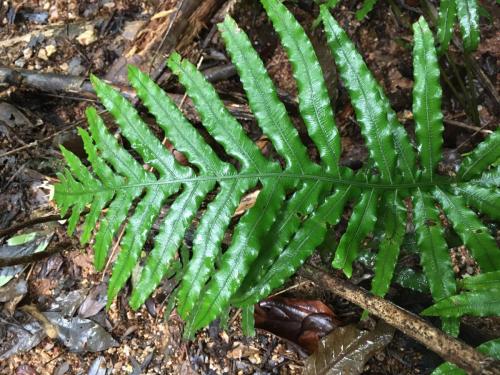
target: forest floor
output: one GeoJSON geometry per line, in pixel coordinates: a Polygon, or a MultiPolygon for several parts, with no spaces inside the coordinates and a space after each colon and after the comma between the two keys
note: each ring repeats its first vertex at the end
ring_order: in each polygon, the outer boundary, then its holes
{"type": "MultiPolygon", "coordinates": [[[[63,145],[79,156],[84,156],[76,128],[86,126],[84,112],[89,105],[99,106],[87,83],[90,72],[127,90],[123,66],[130,62],[149,72],[166,91],[177,95],[188,118],[197,122],[197,116],[189,101],[184,102],[182,88],[162,67],[169,52],[176,50],[201,68],[252,136],[256,125],[244,99],[243,90],[233,70],[227,68],[228,59],[215,25],[229,12],[249,35],[297,123],[296,88],[286,56],[258,1],[208,0],[188,19],[182,10],[190,8],[190,0],[145,1],[133,0],[36,0],[19,2],[0,1],[0,70],[0,119],[0,234],[18,224],[58,212],[51,198],[52,188],[63,165],[59,144],[63,145]],[[43,73],[37,77],[17,79],[24,71],[43,73]],[[61,79],[70,75],[73,81],[61,79]]],[[[37,244],[45,241],[50,246],[67,243],[63,251],[18,269],[9,284],[16,291],[0,292],[0,374],[246,374],[302,374],[306,354],[298,345],[262,330],[254,337],[244,337],[239,326],[240,313],[233,310],[224,329],[217,320],[190,342],[182,339],[183,323],[175,310],[164,320],[165,301],[174,285],[166,281],[143,308],[135,312],[128,307],[128,287],[124,290],[108,311],[104,310],[110,269],[98,273],[93,267],[93,250],[66,235],[66,222],[52,220],[23,227],[19,233],[37,232],[37,244]],[[70,343],[47,336],[47,322],[39,322],[40,312],[54,311],[56,318],[71,325],[84,322],[101,341],[102,347],[79,347],[79,340],[85,333],[80,327],[68,327],[77,341],[70,343]],[[79,316],[83,321],[71,320],[70,316],[79,316]]],[[[481,17],[481,45],[471,58],[479,69],[468,75],[460,48],[452,44],[448,56],[440,60],[443,70],[443,108],[445,121],[443,170],[450,168],[499,124],[500,115],[498,62],[500,57],[500,10],[494,1],[482,1],[492,18],[481,17]],[[471,106],[468,100],[475,100],[479,105],[471,106]]],[[[411,110],[413,77],[411,51],[412,25],[424,11],[422,3],[435,7],[436,1],[380,1],[364,21],[357,21],[354,15],[358,1],[342,0],[335,9],[334,16],[347,31],[387,94],[402,123],[411,133],[413,124],[411,110]]],[[[324,70],[342,138],[342,164],[358,169],[368,156],[346,90],[339,81],[321,29],[311,27],[319,11],[315,2],[305,0],[286,3],[310,35],[324,70]]],[[[366,363],[362,374],[428,374],[441,362],[440,358],[403,334],[396,332],[393,340],[366,363]]],[[[342,322],[358,321],[362,310],[328,291],[320,290],[306,279],[296,276],[286,284],[284,297],[323,301],[342,322]]],[[[472,345],[500,334],[499,320],[466,319],[462,338],[472,345]]],[[[394,285],[389,292],[389,299],[416,313],[431,302],[429,295],[394,285]]],[[[458,246],[452,252],[456,273],[473,273],[473,264],[458,246]]],[[[364,287],[372,274],[369,261],[356,263],[353,282],[364,287]]],[[[345,229],[345,217],[331,238],[332,244],[345,229]]],[[[418,260],[408,256],[407,267],[415,266],[418,260]]],[[[0,237],[1,246],[15,233],[0,237]]],[[[325,257],[318,255],[312,260],[322,263],[325,257]]]]}

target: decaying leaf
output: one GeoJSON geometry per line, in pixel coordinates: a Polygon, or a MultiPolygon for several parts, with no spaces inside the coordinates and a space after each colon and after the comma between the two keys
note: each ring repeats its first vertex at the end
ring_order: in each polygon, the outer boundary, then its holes
{"type": "Polygon", "coordinates": [[[21,280],[17,281],[16,280],[12,280],[1,288],[0,286],[0,302],[5,303],[10,301],[20,296],[24,296],[27,292],[27,284],[25,280],[21,280]]]}
{"type": "Polygon", "coordinates": [[[71,291],[64,295],[61,295],[55,298],[55,300],[50,307],[50,311],[58,311],[64,316],[68,317],[72,317],[85,299],[87,295],[88,291],[87,289],[80,289],[71,291]]]}
{"type": "Polygon", "coordinates": [[[89,319],[85,319],[78,317],[70,318],[66,318],[57,312],[44,312],[44,316],[58,329],[59,337],[64,345],[74,352],[98,352],[118,345],[111,335],[101,326],[89,319]]]}
{"type": "Polygon", "coordinates": [[[83,318],[87,318],[91,317],[95,315],[105,307],[107,302],[106,288],[106,284],[99,284],[91,290],[79,308],[78,315],[83,318]]]}
{"type": "Polygon", "coordinates": [[[108,369],[107,367],[105,358],[102,356],[98,356],[93,362],[88,371],[87,375],[104,375],[111,374],[112,369],[108,369]]]}
{"type": "Polygon", "coordinates": [[[29,315],[18,312],[15,318],[4,317],[0,316],[0,362],[18,353],[29,350],[38,345],[45,336],[45,332],[39,322],[29,316],[29,315]]]}
{"type": "Polygon", "coordinates": [[[279,297],[275,297],[260,302],[255,307],[255,327],[264,329],[278,336],[282,337],[299,345],[309,353],[314,352],[317,347],[319,340],[341,324],[331,309],[320,301],[316,300],[307,300],[279,297]]]}
{"type": "MultiPolygon", "coordinates": [[[[32,254],[38,252],[44,251],[48,245],[52,237],[52,233],[48,234],[35,232],[24,234],[12,237],[8,239],[5,245],[0,246],[0,259],[9,259],[32,254]]],[[[23,271],[25,267],[24,265],[13,266],[0,268],[0,287],[6,284],[17,274],[23,271]]]]}
{"type": "Polygon", "coordinates": [[[364,365],[376,352],[384,347],[393,339],[394,328],[381,321],[380,321],[373,331],[361,330],[354,325],[350,325],[337,328],[330,334],[321,340],[317,351],[306,360],[304,375],[355,375],[360,374],[363,370],[364,365]]]}

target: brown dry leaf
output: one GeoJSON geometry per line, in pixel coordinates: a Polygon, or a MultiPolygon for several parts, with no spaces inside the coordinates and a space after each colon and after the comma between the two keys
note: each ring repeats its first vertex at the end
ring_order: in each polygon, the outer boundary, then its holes
{"type": "Polygon", "coordinates": [[[255,305],[255,327],[266,330],[278,336],[286,339],[299,345],[310,354],[316,350],[320,339],[342,324],[336,317],[333,311],[327,306],[319,300],[308,300],[282,297],[278,296],[260,302],[259,304],[255,305]]]}
{"type": "Polygon", "coordinates": [[[377,351],[385,347],[392,339],[394,332],[394,328],[380,320],[374,330],[370,331],[358,329],[355,325],[350,325],[337,328],[330,334],[321,340],[317,351],[306,360],[304,375],[357,375],[362,373],[364,365],[377,351]]]}
{"type": "Polygon", "coordinates": [[[39,279],[35,280],[31,283],[32,289],[31,287],[33,294],[34,294],[38,296],[50,296],[52,295],[52,291],[56,288],[58,284],[58,280],[54,279],[44,278],[43,279],[39,279]]]}
{"type": "Polygon", "coordinates": [[[233,359],[240,359],[244,357],[251,357],[258,354],[259,353],[259,349],[252,346],[247,346],[240,342],[235,342],[233,345],[233,349],[232,349],[227,353],[227,357],[233,359]]]}
{"type": "Polygon", "coordinates": [[[253,207],[260,192],[260,190],[256,190],[256,191],[250,193],[244,196],[241,201],[233,216],[238,216],[242,214],[252,207],[253,207]]]}
{"type": "Polygon", "coordinates": [[[79,267],[83,270],[93,270],[93,265],[89,255],[85,253],[78,253],[77,255],[72,258],[74,264],[79,267]]]}
{"type": "Polygon", "coordinates": [[[165,17],[169,15],[175,11],[177,10],[175,9],[167,9],[169,10],[164,10],[159,12],[155,14],[151,17],[151,20],[153,20],[165,17]]]}

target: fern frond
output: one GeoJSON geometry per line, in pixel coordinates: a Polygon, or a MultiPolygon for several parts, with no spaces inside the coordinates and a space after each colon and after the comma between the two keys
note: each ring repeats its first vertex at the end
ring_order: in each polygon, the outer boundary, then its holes
{"type": "Polygon", "coordinates": [[[500,192],[498,188],[484,188],[476,185],[465,184],[453,187],[453,192],[455,195],[463,197],[468,205],[496,220],[500,220],[500,192]]]}
{"type": "MultiPolygon", "coordinates": [[[[486,342],[480,345],[476,348],[478,351],[488,356],[496,359],[500,359],[500,339],[495,339],[486,342]]],[[[431,375],[467,375],[467,373],[453,364],[446,362],[433,371],[431,375]]]]}
{"type": "Polygon", "coordinates": [[[227,16],[223,23],[218,26],[226,47],[239,74],[251,108],[259,125],[270,139],[278,152],[286,160],[286,168],[292,171],[298,171],[302,173],[311,168],[313,162],[309,159],[305,146],[301,143],[297,131],[293,125],[284,105],[279,99],[275,87],[266,70],[262,61],[252,46],[246,34],[240,29],[232,18],[227,16]]]}
{"type": "MultiPolygon", "coordinates": [[[[487,171],[482,173],[481,176],[475,179],[469,181],[471,184],[480,186],[485,187],[492,188],[500,186],[500,166],[491,169],[487,171]]],[[[499,158],[494,163],[498,162],[499,158]]]]}
{"type": "Polygon", "coordinates": [[[384,226],[384,231],[382,239],[380,243],[374,270],[375,273],[372,282],[372,293],[379,296],[383,297],[388,290],[393,276],[399,254],[400,248],[404,238],[406,217],[406,208],[397,190],[386,194],[382,207],[386,207],[385,211],[382,215],[382,222],[384,226]]]}
{"type": "Polygon", "coordinates": [[[464,200],[459,197],[449,195],[437,187],[433,192],[434,197],[439,201],[446,215],[451,221],[456,232],[461,238],[465,246],[471,250],[473,256],[477,261],[483,272],[488,272],[500,269],[500,253],[497,248],[495,239],[489,233],[488,229],[483,225],[472,211],[466,207],[464,200]]]}
{"type": "Polygon", "coordinates": [[[424,19],[422,17],[413,25],[414,35],[414,50],[413,48],[414,64],[413,110],[416,126],[416,136],[419,143],[419,151],[420,161],[424,176],[432,181],[436,167],[441,157],[442,135],[444,128],[442,120],[443,116],[441,110],[441,98],[442,92],[439,80],[439,67],[436,54],[433,35],[424,19]]]}
{"type": "Polygon", "coordinates": [[[421,315],[434,316],[438,316],[450,318],[457,318],[464,315],[483,316],[500,316],[500,294],[498,289],[494,289],[478,292],[468,292],[452,296],[439,301],[434,305],[422,311],[421,315]]]}
{"type": "Polygon", "coordinates": [[[311,254],[314,249],[321,244],[326,234],[326,224],[336,225],[340,218],[345,205],[351,193],[351,188],[340,188],[331,196],[326,199],[310,217],[306,219],[299,230],[288,245],[281,253],[257,284],[255,284],[250,288],[246,289],[235,295],[233,303],[240,306],[248,305],[256,303],[270,294],[272,290],[283,284],[304,262],[311,254]]]}
{"type": "Polygon", "coordinates": [[[449,44],[451,40],[456,19],[456,0],[441,0],[439,10],[438,21],[437,40],[439,44],[439,52],[443,53],[448,50],[449,44]]]}
{"type": "MultiPolygon", "coordinates": [[[[438,211],[435,207],[431,196],[427,193],[420,190],[414,195],[414,206],[415,224],[418,229],[417,234],[417,238],[422,267],[427,278],[433,299],[437,301],[456,293],[456,284],[451,262],[448,251],[448,247],[444,239],[444,231],[440,221],[438,211]]],[[[449,320],[443,322],[443,329],[447,326],[449,330],[457,331],[458,321],[450,322],[449,320]]]]}
{"type": "Polygon", "coordinates": [[[393,174],[396,161],[396,153],[392,139],[391,127],[387,121],[387,113],[384,106],[381,102],[378,85],[372,76],[368,68],[343,29],[338,24],[331,15],[327,7],[323,5],[321,9],[321,13],[330,48],[334,57],[341,77],[349,93],[356,113],[356,117],[366,141],[370,154],[379,170],[383,180],[389,182],[393,182],[393,174]]]}
{"type": "Polygon", "coordinates": [[[338,163],[341,151],[340,138],[336,127],[331,104],[322,70],[311,42],[303,29],[292,14],[282,3],[270,0],[262,0],[263,5],[276,30],[287,53],[298,88],[299,111],[311,137],[317,147],[327,173],[340,176],[338,163]]]}
{"type": "Polygon", "coordinates": [[[342,269],[347,276],[351,278],[352,272],[352,263],[356,258],[363,239],[371,232],[372,232],[376,222],[376,211],[378,196],[376,191],[374,189],[366,192],[361,196],[359,201],[354,208],[345,233],[342,237],[336,251],[332,266],[335,268],[342,269]]]}
{"type": "Polygon", "coordinates": [[[462,279],[459,283],[459,286],[463,289],[471,291],[492,290],[500,290],[500,271],[496,271],[492,272],[489,272],[462,279]]]}
{"type": "MultiPolygon", "coordinates": [[[[340,176],[340,168],[338,164],[340,152],[340,138],[336,129],[331,106],[322,71],[311,43],[305,32],[285,6],[275,1],[262,1],[267,13],[281,38],[292,65],[293,75],[297,82],[298,89],[299,109],[309,134],[317,146],[325,171],[335,176],[340,176]]],[[[314,207],[313,203],[318,202],[320,192],[330,190],[331,185],[318,182],[307,181],[289,200],[270,231],[268,249],[260,253],[239,289],[244,290],[258,282],[268,270],[300,225],[301,221],[299,216],[309,214],[314,207]]]]}
{"type": "MultiPolygon", "coordinates": [[[[158,123],[172,142],[174,142],[178,150],[186,154],[190,161],[197,166],[202,173],[222,173],[226,174],[235,173],[235,169],[231,164],[222,162],[208,145],[204,141],[200,134],[192,127],[169,97],[145,74],[134,67],[129,67],[129,79],[139,97],[148,109],[155,117],[158,123]]],[[[192,185],[181,194],[172,206],[163,223],[152,251],[131,297],[130,303],[132,307],[139,308],[161,281],[169,268],[169,263],[174,257],[184,235],[205,196],[216,186],[214,181],[192,185]]],[[[204,249],[203,255],[213,258],[218,247],[212,246],[204,249]]],[[[228,208],[232,211],[224,216],[228,219],[218,232],[224,233],[230,217],[235,207],[234,203],[228,208]]],[[[235,183],[224,184],[231,187],[230,193],[234,192],[235,183]]],[[[195,242],[195,251],[199,247],[200,241],[195,242]]],[[[203,222],[199,228],[206,228],[207,224],[203,222]]],[[[236,197],[240,197],[245,191],[241,191],[236,197]]],[[[213,221],[208,225],[214,225],[213,221]]]]}
{"type": "Polygon", "coordinates": [[[477,49],[480,37],[478,4],[476,0],[455,0],[460,27],[461,32],[462,34],[464,50],[468,52],[471,52],[477,49]]]}
{"type": "MultiPolygon", "coordinates": [[[[126,283],[138,263],[142,263],[142,271],[132,290],[130,305],[138,309],[165,278],[172,278],[179,284],[170,297],[169,306],[176,304],[181,317],[187,321],[186,337],[219,317],[226,317],[231,306],[243,307],[247,329],[251,326],[251,306],[282,285],[303,263],[324,240],[328,226],[337,225],[348,201],[354,202],[353,211],[335,254],[333,264],[349,276],[362,243],[375,227],[382,233],[372,288],[377,295],[384,295],[389,288],[405,232],[406,215],[405,200],[412,198],[421,263],[433,297],[437,303],[467,294],[458,295],[437,202],[483,271],[494,271],[483,275],[495,275],[500,268],[495,241],[470,207],[498,221],[500,212],[499,167],[487,169],[498,160],[499,131],[490,137],[464,160],[457,176],[453,178],[437,175],[436,164],[441,156],[442,132],[439,78],[432,35],[422,18],[415,26],[415,116],[420,149],[415,150],[388,99],[347,36],[325,7],[321,7],[321,16],[342,79],[349,92],[370,156],[367,167],[358,172],[339,166],[340,142],[321,69],[309,38],[289,11],[277,0],[261,0],[285,47],[298,88],[299,110],[309,135],[319,152],[321,164],[311,160],[261,61],[244,32],[228,17],[219,27],[231,59],[239,73],[247,97],[258,124],[285,163],[283,167],[263,154],[225,107],[215,90],[193,64],[173,53],[166,64],[185,88],[211,141],[185,118],[173,101],[145,74],[131,66],[129,70],[129,79],[139,98],[174,147],[188,159],[187,165],[181,165],[148,128],[133,106],[110,86],[94,77],[92,82],[105,108],[111,113],[135,157],[111,135],[94,109],[88,109],[89,131],[80,129],[90,168],[65,148],[61,149],[68,166],[59,176],[60,181],[55,187],[55,199],[63,214],[72,210],[67,231],[74,232],[80,216],[84,215],[81,241],[86,244],[94,231],[95,266],[103,269],[112,242],[122,227],[123,234],[109,284],[108,306],[126,283]],[[233,216],[244,194],[250,191],[258,191],[256,203],[236,220],[233,216]],[[190,227],[195,231],[192,248],[187,250],[181,242],[190,227]],[[153,238],[153,248],[145,255],[142,249],[148,237],[153,238]],[[215,141],[235,163],[229,162],[211,142],[215,141]],[[231,223],[235,225],[230,237],[225,236],[231,223]],[[157,233],[150,233],[155,222],[159,228],[157,233]],[[224,238],[230,239],[227,248],[221,244],[224,238]],[[373,164],[379,173],[371,174],[373,164]]],[[[451,317],[443,319],[444,327],[449,333],[458,333],[458,319],[451,317]]],[[[487,285],[495,276],[485,276],[474,285],[487,285]]],[[[462,304],[471,302],[464,297],[462,304]]]]}
{"type": "Polygon", "coordinates": [[[373,8],[378,1],[379,0],[364,0],[360,9],[356,11],[356,17],[358,21],[360,21],[365,18],[368,13],[372,11],[373,8]]]}
{"type": "MultiPolygon", "coordinates": [[[[473,152],[462,161],[458,174],[462,179],[466,181],[477,176],[500,158],[500,128],[493,133],[489,135],[487,139],[478,145],[473,152]]],[[[497,167],[497,179],[499,174],[497,167]]]]}

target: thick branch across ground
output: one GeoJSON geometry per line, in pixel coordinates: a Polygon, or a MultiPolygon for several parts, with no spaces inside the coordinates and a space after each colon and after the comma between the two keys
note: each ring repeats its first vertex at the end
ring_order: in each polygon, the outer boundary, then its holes
{"type": "Polygon", "coordinates": [[[322,270],[312,266],[306,266],[299,272],[305,277],[313,281],[320,286],[357,305],[383,320],[424,345],[431,350],[439,355],[445,360],[453,363],[471,374],[494,375],[500,374],[500,361],[487,357],[461,341],[446,334],[418,316],[388,301],[373,295],[365,290],[342,279],[330,275],[322,270]]]}

